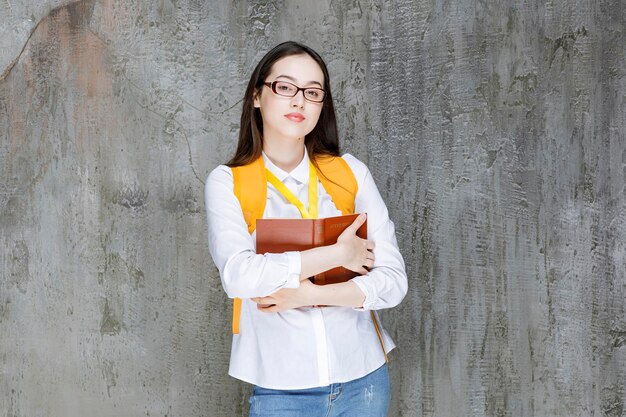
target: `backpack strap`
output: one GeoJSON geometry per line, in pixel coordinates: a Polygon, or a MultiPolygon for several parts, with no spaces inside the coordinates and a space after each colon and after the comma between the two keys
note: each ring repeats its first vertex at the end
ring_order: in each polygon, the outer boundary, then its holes
{"type": "MultiPolygon", "coordinates": [[[[266,203],[267,187],[267,180],[263,158],[261,156],[248,165],[235,167],[232,168],[234,183],[233,191],[239,202],[250,234],[252,234],[256,228],[256,220],[262,218],[266,203]]],[[[242,302],[241,298],[233,298],[233,305],[232,328],[232,334],[239,334],[240,330],[239,327],[242,302]]]]}
{"type": "Polygon", "coordinates": [[[241,205],[243,215],[247,224],[249,233],[252,234],[256,228],[256,219],[262,218],[265,207],[267,194],[267,180],[263,158],[259,157],[254,161],[247,165],[232,168],[234,183],[234,193],[241,205]]]}
{"type": "Polygon", "coordinates": [[[358,189],[358,184],[352,170],[344,159],[340,157],[328,156],[323,156],[316,159],[321,174],[319,178],[325,190],[331,197],[337,208],[341,211],[343,215],[354,213],[355,207],[355,200],[358,189]]]}

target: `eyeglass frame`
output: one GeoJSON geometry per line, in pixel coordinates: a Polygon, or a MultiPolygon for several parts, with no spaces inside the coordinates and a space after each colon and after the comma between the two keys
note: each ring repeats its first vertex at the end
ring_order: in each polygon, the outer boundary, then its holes
{"type": "Polygon", "coordinates": [[[323,103],[326,98],[326,92],[323,88],[315,87],[305,87],[307,88],[300,87],[290,82],[281,80],[275,80],[271,82],[263,82],[263,86],[264,85],[270,88],[273,93],[279,96],[291,98],[296,96],[302,90],[304,99],[310,102],[315,103],[323,103]],[[276,91],[276,85],[278,82],[288,84],[296,88],[296,92],[291,96],[282,94],[276,91]],[[319,101],[312,100],[306,96],[305,91],[308,90],[317,90],[321,91],[325,96],[319,101]]]}

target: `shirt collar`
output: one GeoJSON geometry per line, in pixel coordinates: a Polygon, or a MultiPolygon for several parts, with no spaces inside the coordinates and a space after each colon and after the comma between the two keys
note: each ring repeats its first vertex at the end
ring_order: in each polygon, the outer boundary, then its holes
{"type": "Polygon", "coordinates": [[[297,181],[301,183],[307,183],[309,179],[309,159],[308,154],[306,148],[304,150],[304,156],[301,162],[289,173],[276,166],[263,151],[262,156],[264,161],[265,167],[268,169],[282,182],[288,177],[292,177],[297,181]]]}

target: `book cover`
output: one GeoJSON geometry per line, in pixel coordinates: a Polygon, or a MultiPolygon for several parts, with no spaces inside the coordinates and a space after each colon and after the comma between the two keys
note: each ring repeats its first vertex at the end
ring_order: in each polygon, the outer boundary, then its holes
{"type": "MultiPolygon", "coordinates": [[[[257,219],[256,228],[256,252],[260,254],[267,253],[280,253],[288,251],[302,251],[315,247],[331,245],[337,242],[339,235],[357,218],[358,214],[352,214],[318,219],[257,219]]],[[[359,274],[342,267],[338,267],[316,275],[312,279],[315,284],[322,285],[345,282],[359,274]]],[[[367,220],[357,231],[357,236],[367,239],[367,220]]]]}

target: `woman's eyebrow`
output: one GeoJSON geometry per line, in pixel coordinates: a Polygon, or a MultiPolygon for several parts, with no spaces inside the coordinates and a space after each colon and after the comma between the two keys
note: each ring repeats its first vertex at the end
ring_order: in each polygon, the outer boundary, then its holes
{"type": "MultiPolygon", "coordinates": [[[[279,75],[275,78],[286,78],[294,82],[294,83],[299,81],[295,79],[295,78],[288,75],[279,75]]],[[[307,83],[305,83],[305,85],[316,84],[322,87],[322,85],[320,82],[316,81],[310,81],[307,83]]]]}

